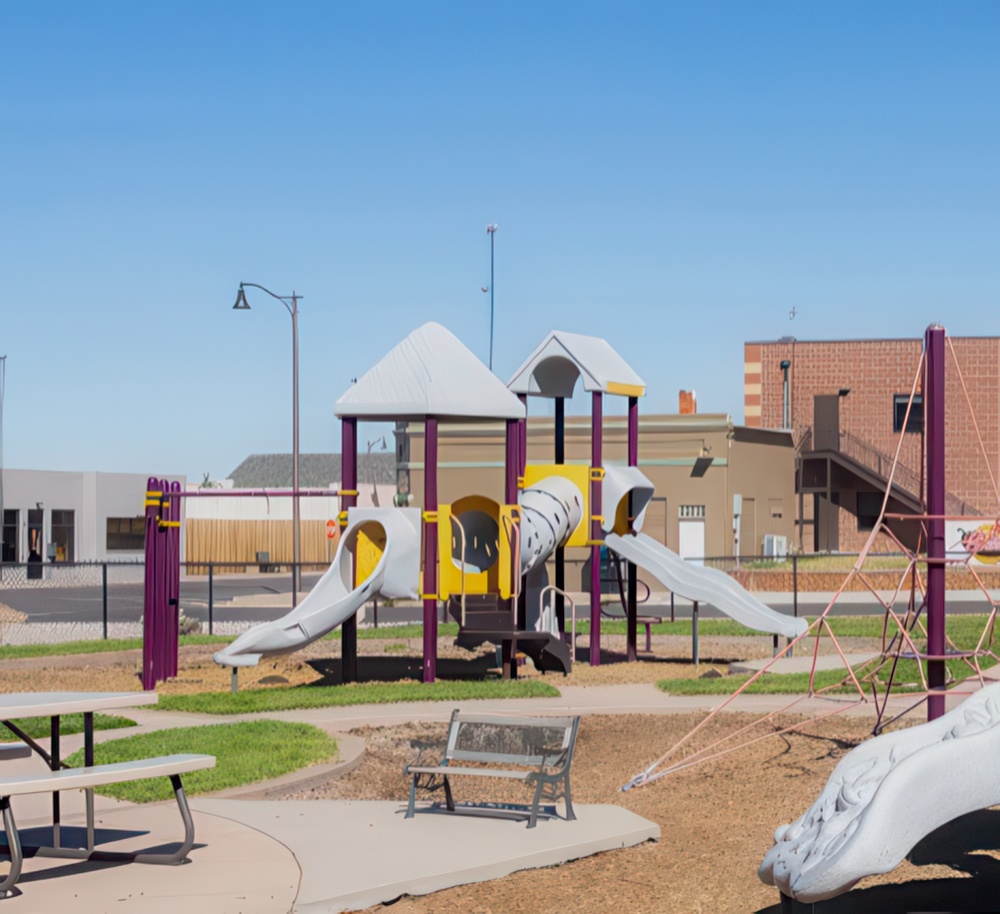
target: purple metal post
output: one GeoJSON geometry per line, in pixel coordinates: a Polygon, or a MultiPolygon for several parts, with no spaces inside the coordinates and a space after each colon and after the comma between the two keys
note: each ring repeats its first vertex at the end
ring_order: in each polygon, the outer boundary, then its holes
{"type": "Polygon", "coordinates": [[[436,681],[437,639],[438,622],[437,617],[437,521],[438,501],[437,478],[438,452],[438,427],[436,418],[425,417],[425,445],[424,464],[425,468],[424,497],[424,561],[422,590],[423,604],[423,682],[428,683],[436,681]]]}
{"type": "Polygon", "coordinates": [[[178,676],[179,631],[180,535],[181,511],[179,498],[175,497],[181,490],[180,482],[175,481],[169,485],[170,497],[167,502],[169,509],[168,517],[172,524],[166,528],[166,576],[167,600],[165,613],[167,633],[165,648],[167,654],[166,679],[178,676]]]}
{"type": "MultiPolygon", "coordinates": [[[[508,505],[518,504],[518,469],[520,462],[520,420],[508,420],[506,422],[505,447],[505,477],[504,502],[508,505]]],[[[516,647],[516,639],[504,639],[501,644],[502,666],[504,678],[517,678],[516,647]]],[[[512,628],[517,630],[518,622],[517,618],[518,610],[517,602],[512,598],[505,601],[505,605],[512,618],[512,628]]],[[[515,580],[520,571],[520,560],[519,551],[511,555],[511,575],[515,580]]],[[[508,546],[513,550],[520,540],[512,535],[508,546]]],[[[514,521],[519,524],[519,520],[514,521]]]]}
{"type": "Polygon", "coordinates": [[[518,429],[519,421],[507,419],[506,422],[505,477],[504,500],[506,505],[514,505],[518,503],[518,492],[519,438],[518,429]]]}
{"type": "Polygon", "coordinates": [[[158,682],[167,679],[169,664],[169,578],[167,536],[167,528],[162,521],[169,520],[169,482],[164,478],[161,482],[162,492],[156,538],[156,562],[157,590],[156,607],[154,617],[154,642],[156,646],[155,677],[158,682]]]}
{"type": "Polygon", "coordinates": [[[927,594],[928,654],[927,673],[929,690],[941,692],[928,698],[928,720],[933,720],[945,713],[945,697],[946,665],[944,657],[946,649],[945,626],[946,609],[945,596],[945,482],[945,329],[933,323],[925,332],[925,363],[923,389],[925,428],[928,529],[927,556],[927,594]]]}
{"type": "Polygon", "coordinates": [[[155,686],[155,645],[154,634],[156,575],[156,539],[159,504],[160,481],[152,477],[147,479],[147,488],[145,504],[145,549],[143,627],[143,664],[141,681],[144,690],[152,690],[155,686]]]}
{"type": "MultiPolygon", "coordinates": [[[[525,415],[517,423],[517,447],[518,451],[517,476],[522,485],[527,465],[527,394],[519,394],[518,398],[525,410],[525,415]]],[[[516,626],[520,631],[527,627],[527,577],[522,575],[520,594],[516,608],[517,618],[516,626]]],[[[516,492],[514,497],[518,497],[520,492],[516,492]]]]}
{"type": "MultiPolygon", "coordinates": [[[[564,599],[565,585],[565,549],[561,547],[555,550],[555,585],[557,589],[555,595],[555,605],[559,629],[565,636],[565,603],[564,599]]],[[[555,400],[554,427],[554,463],[562,466],[565,462],[565,399],[558,396],[555,400]]]]}
{"type": "MultiPolygon", "coordinates": [[[[356,492],[358,487],[357,458],[357,418],[342,418],[341,428],[342,436],[341,459],[342,457],[341,488],[343,492],[356,492]]],[[[355,613],[341,625],[342,677],[343,682],[352,682],[357,680],[357,618],[355,613]]],[[[353,494],[341,494],[340,499],[340,511],[344,512],[357,504],[357,496],[353,494]]],[[[357,569],[352,568],[352,576],[357,569]]]]}
{"type": "Polygon", "coordinates": [[[527,401],[528,399],[526,394],[519,394],[518,397],[525,409],[525,417],[518,421],[519,429],[519,447],[518,476],[523,477],[526,470],[527,462],[527,401]]]}
{"type": "Polygon", "coordinates": [[[602,438],[603,432],[602,395],[601,391],[593,391],[592,396],[592,424],[591,439],[592,449],[591,464],[590,507],[592,520],[590,525],[591,551],[590,649],[590,662],[592,666],[600,665],[601,593],[600,542],[602,538],[601,521],[597,519],[602,514],[602,488],[600,475],[598,471],[602,469],[602,438]]]}
{"type": "MultiPolygon", "coordinates": [[[[626,652],[628,661],[637,661],[637,569],[634,563],[627,562],[627,627],[626,652]]],[[[638,467],[638,398],[630,396],[628,400],[628,432],[627,453],[628,467],[638,467]]],[[[631,519],[634,515],[633,494],[629,492],[627,508],[630,528],[631,519]]]]}

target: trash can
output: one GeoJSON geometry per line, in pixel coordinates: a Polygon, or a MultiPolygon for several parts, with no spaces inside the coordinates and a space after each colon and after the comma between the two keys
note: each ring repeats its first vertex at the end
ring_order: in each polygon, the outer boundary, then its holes
{"type": "Polygon", "coordinates": [[[256,554],[256,560],[259,566],[259,573],[270,573],[272,569],[269,563],[269,552],[265,551],[258,551],[256,554]]]}

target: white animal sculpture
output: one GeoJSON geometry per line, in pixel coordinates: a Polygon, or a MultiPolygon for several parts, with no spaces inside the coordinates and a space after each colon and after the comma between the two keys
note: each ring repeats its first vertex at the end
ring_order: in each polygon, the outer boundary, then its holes
{"type": "Polygon", "coordinates": [[[775,843],[758,869],[761,880],[778,887],[782,894],[809,904],[845,893],[863,876],[888,872],[897,866],[920,840],[945,823],[970,812],[1000,804],[1000,780],[996,775],[996,761],[1000,751],[1000,683],[979,690],[950,712],[931,722],[876,737],[851,750],[837,765],[817,800],[801,818],[775,831],[775,843]]]}

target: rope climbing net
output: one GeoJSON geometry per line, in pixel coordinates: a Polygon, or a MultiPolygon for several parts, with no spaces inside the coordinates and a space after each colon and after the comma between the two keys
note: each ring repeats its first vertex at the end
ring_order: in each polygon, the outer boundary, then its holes
{"type": "MultiPolygon", "coordinates": [[[[948,693],[965,695],[985,684],[984,669],[1000,662],[993,644],[998,605],[983,580],[977,556],[1000,555],[1000,493],[952,340],[947,338],[948,348],[992,488],[996,508],[992,522],[982,516],[889,513],[888,509],[907,428],[926,366],[926,355],[922,355],[914,377],[878,517],[854,564],[823,611],[804,633],[790,642],[668,750],[625,784],[622,790],[647,785],[669,774],[716,759],[770,737],[800,730],[820,721],[868,704],[874,711],[876,734],[925,703],[932,693],[928,685],[927,664],[934,661],[946,661],[948,693]],[[983,599],[986,617],[974,647],[959,648],[946,632],[944,654],[928,652],[927,607],[927,569],[937,563],[963,569],[983,599]],[[782,658],[811,645],[812,657],[807,690],[780,708],[696,749],[696,737],[723,711],[740,709],[733,704],[782,658]],[[861,589],[883,609],[880,653],[854,669],[830,619],[845,591],[861,589]],[[977,529],[963,537],[964,553],[951,548],[944,559],[929,559],[926,553],[929,520],[977,523],[977,529]],[[886,545],[904,556],[903,566],[888,589],[883,569],[876,581],[866,563],[886,545]],[[844,675],[818,681],[817,670],[824,639],[828,640],[824,653],[838,656],[844,675]],[[907,547],[897,532],[906,524],[919,524],[915,547],[907,547]],[[789,724],[782,715],[803,715],[789,724]],[[905,601],[905,611],[896,610],[905,601]]],[[[925,484],[921,474],[919,495],[926,506],[925,484]]]]}

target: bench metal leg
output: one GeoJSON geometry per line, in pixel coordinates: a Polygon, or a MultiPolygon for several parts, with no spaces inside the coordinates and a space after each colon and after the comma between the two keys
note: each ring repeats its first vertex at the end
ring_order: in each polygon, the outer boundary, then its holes
{"type": "Polygon", "coordinates": [[[155,853],[107,851],[76,848],[54,847],[38,847],[35,852],[37,856],[86,860],[98,862],[134,862],[164,865],[177,865],[185,862],[194,842],[194,825],[187,799],[179,775],[171,775],[170,779],[184,826],[184,837],[180,847],[173,853],[155,853]]]}
{"type": "Polygon", "coordinates": [[[450,811],[456,811],[449,779],[446,774],[443,779],[443,784],[445,792],[447,809],[450,811]]]}
{"type": "Polygon", "coordinates": [[[6,897],[13,888],[20,875],[23,862],[23,855],[19,836],[14,819],[9,797],[1,797],[0,805],[10,860],[10,870],[6,878],[0,881],[0,897],[6,897]]]}
{"type": "Polygon", "coordinates": [[[527,824],[527,828],[532,828],[536,826],[538,817],[539,807],[541,801],[544,783],[543,778],[538,778],[537,780],[529,818],[527,824]]]}
{"type": "Polygon", "coordinates": [[[136,862],[153,864],[176,865],[184,862],[193,846],[194,842],[194,825],[187,799],[179,775],[171,775],[170,779],[184,826],[184,839],[180,848],[174,854],[138,854],[133,857],[136,862]]]}
{"type": "Polygon", "coordinates": [[[568,775],[564,778],[564,798],[566,810],[566,821],[575,821],[576,819],[575,813],[573,809],[571,796],[570,781],[568,775]]]}
{"type": "Polygon", "coordinates": [[[404,818],[413,818],[415,813],[415,794],[417,783],[417,774],[412,775],[408,806],[404,818]]]}

